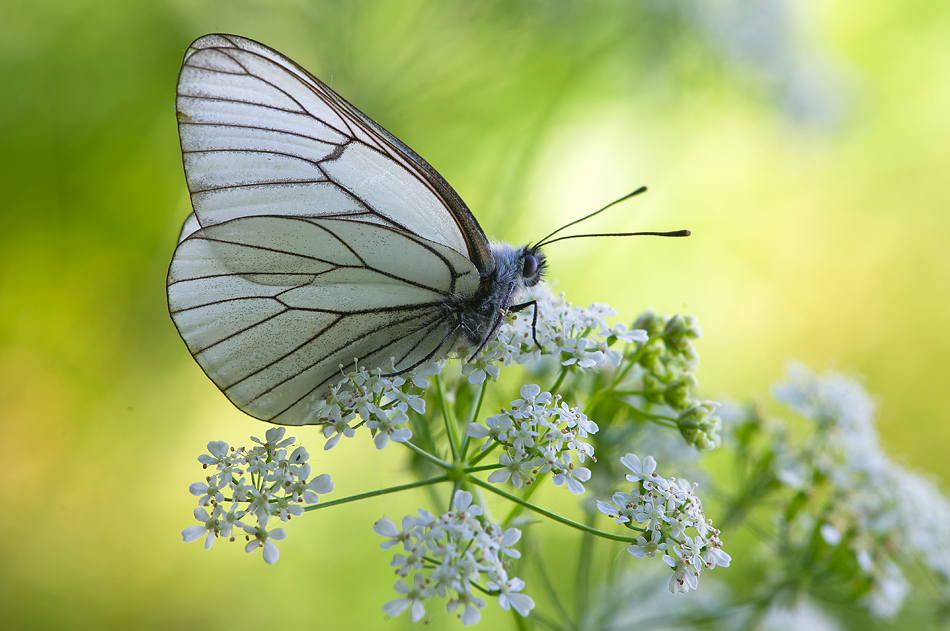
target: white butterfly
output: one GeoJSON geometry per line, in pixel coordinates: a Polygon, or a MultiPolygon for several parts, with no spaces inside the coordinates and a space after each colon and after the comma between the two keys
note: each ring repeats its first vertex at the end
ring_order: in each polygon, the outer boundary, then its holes
{"type": "Polygon", "coordinates": [[[185,54],[177,88],[177,108],[184,167],[194,211],[185,222],[167,275],[169,312],[188,348],[203,370],[237,407],[258,419],[291,426],[310,423],[312,402],[341,376],[340,365],[352,366],[355,357],[362,366],[396,374],[440,358],[460,346],[481,347],[494,333],[504,313],[526,305],[511,305],[525,290],[539,282],[546,263],[538,248],[489,243],[473,215],[449,184],[421,157],[294,62],[258,42],[231,35],[212,34],[197,39],[185,54]]]}

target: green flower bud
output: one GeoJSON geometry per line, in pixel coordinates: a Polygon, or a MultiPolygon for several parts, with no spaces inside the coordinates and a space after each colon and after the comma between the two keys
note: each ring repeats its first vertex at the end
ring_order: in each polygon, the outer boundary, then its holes
{"type": "Polygon", "coordinates": [[[690,406],[691,400],[691,389],[698,386],[698,380],[691,372],[683,372],[667,384],[664,399],[667,404],[676,410],[682,410],[690,406]]]}
{"type": "Polygon", "coordinates": [[[662,316],[658,315],[653,309],[649,309],[640,315],[631,328],[636,329],[645,329],[651,339],[661,336],[666,326],[666,319],[662,316]]]}
{"type": "Polygon", "coordinates": [[[662,342],[651,340],[643,350],[637,362],[649,373],[659,374],[666,371],[663,365],[662,358],[665,348],[662,342]]]}
{"type": "Polygon", "coordinates": [[[718,407],[718,403],[711,401],[705,401],[696,403],[681,413],[676,421],[680,431],[687,443],[701,450],[713,449],[719,446],[721,442],[719,434],[721,427],[721,421],[717,416],[713,416],[714,411],[718,407]]]}
{"type": "Polygon", "coordinates": [[[690,340],[701,338],[701,331],[696,323],[695,317],[690,315],[685,316],[677,315],[669,319],[663,333],[663,339],[672,355],[678,355],[685,359],[688,364],[695,365],[698,361],[699,357],[690,340]]]}
{"type": "Polygon", "coordinates": [[[644,373],[642,380],[642,388],[644,392],[643,396],[648,401],[655,404],[663,403],[666,386],[653,374],[649,373],[644,373]]]}

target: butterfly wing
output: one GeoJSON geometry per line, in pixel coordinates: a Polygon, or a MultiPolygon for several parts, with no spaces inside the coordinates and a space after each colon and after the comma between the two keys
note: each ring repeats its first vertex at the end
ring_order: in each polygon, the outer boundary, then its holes
{"type": "Polygon", "coordinates": [[[340,364],[349,369],[357,357],[362,365],[406,370],[430,359],[449,345],[457,325],[442,306],[451,296],[473,292],[478,288],[478,274],[469,261],[450,248],[385,226],[349,220],[270,216],[238,218],[192,232],[179,244],[169,270],[168,293],[171,316],[199,365],[236,406],[254,417],[281,424],[306,424],[313,399],[341,376],[340,364]]]}
{"type": "Polygon", "coordinates": [[[413,151],[310,74],[279,53],[255,41],[236,36],[214,34],[197,39],[187,51],[179,78],[177,103],[180,137],[188,185],[197,219],[203,227],[237,217],[259,214],[307,216],[369,214],[364,219],[392,225],[452,248],[468,257],[483,275],[495,267],[486,236],[462,200],[437,172],[413,151]]]}
{"type": "Polygon", "coordinates": [[[198,39],[186,54],[179,80],[177,105],[184,166],[194,210],[185,223],[168,274],[168,307],[185,343],[203,369],[236,406],[256,418],[282,424],[308,424],[312,400],[357,357],[363,366],[405,370],[446,352],[457,329],[457,318],[446,305],[476,295],[480,274],[492,270],[493,262],[484,234],[457,195],[428,164],[384,130],[291,61],[259,43],[233,36],[211,35],[198,39]]]}

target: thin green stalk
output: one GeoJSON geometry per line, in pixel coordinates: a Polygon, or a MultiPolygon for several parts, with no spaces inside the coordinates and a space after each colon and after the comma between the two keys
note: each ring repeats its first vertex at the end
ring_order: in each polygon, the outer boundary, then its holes
{"type": "Polygon", "coordinates": [[[465,467],[464,472],[468,474],[473,473],[492,470],[499,469],[504,467],[504,465],[498,464],[493,464],[489,465],[484,465],[472,467],[465,467]]]}
{"type": "Polygon", "coordinates": [[[552,386],[548,391],[552,394],[556,394],[557,389],[560,387],[566,376],[569,368],[563,365],[555,382],[552,386]]]}
{"type": "Polygon", "coordinates": [[[455,508],[454,502],[456,495],[457,491],[461,489],[463,484],[464,480],[463,478],[457,478],[454,482],[451,494],[448,501],[449,510],[454,510],[455,508]]]}
{"type": "Polygon", "coordinates": [[[476,464],[483,459],[493,451],[499,444],[498,442],[493,442],[489,447],[477,455],[473,457],[469,463],[471,465],[476,464]]]}
{"type": "MultiPolygon", "coordinates": [[[[577,593],[576,612],[576,623],[578,629],[582,628],[589,605],[591,568],[595,538],[588,533],[583,533],[578,554],[576,576],[577,593]]],[[[591,525],[595,517],[593,513],[587,513],[587,526],[591,525]]]]}
{"type": "Polygon", "coordinates": [[[527,545],[525,545],[527,556],[533,561],[537,568],[537,575],[542,582],[542,587],[546,590],[547,599],[557,610],[559,617],[566,622],[569,627],[562,625],[555,624],[552,620],[540,620],[536,617],[538,613],[537,611],[532,611],[532,616],[542,624],[552,629],[559,629],[563,631],[577,628],[571,622],[571,617],[565,608],[551,579],[552,573],[548,571],[544,563],[542,555],[538,553],[537,546],[532,545],[529,549],[527,545]]]}
{"type": "MultiPolygon", "coordinates": [[[[547,474],[542,474],[538,476],[529,488],[526,491],[521,498],[526,501],[530,499],[530,498],[541,485],[541,482],[547,474]]],[[[511,510],[503,523],[508,524],[522,512],[523,507],[517,503],[511,510]]]]}
{"type": "MultiPolygon", "coordinates": [[[[481,406],[483,402],[487,387],[488,380],[487,379],[479,385],[478,395],[477,393],[474,405],[470,408],[472,412],[467,420],[466,427],[471,423],[477,422],[481,406]]],[[[461,449],[461,459],[464,460],[467,454],[467,450],[470,442],[470,436],[468,436],[466,430],[461,449]]]]}
{"type": "Polygon", "coordinates": [[[665,416],[649,413],[634,407],[629,408],[636,414],[647,420],[649,420],[665,427],[674,428],[672,429],[678,428],[676,420],[665,416]]]}
{"type": "MultiPolygon", "coordinates": [[[[478,478],[472,477],[468,479],[473,483],[489,491],[521,505],[534,512],[575,529],[603,538],[626,543],[637,543],[636,537],[627,537],[592,528],[578,522],[563,517],[533,504],[513,495],[494,487],[493,485],[478,478]]],[[[630,529],[642,532],[646,530],[634,527],[630,529]]]]}
{"type": "Polygon", "coordinates": [[[429,462],[447,470],[451,470],[456,469],[454,465],[435,456],[429,453],[410,442],[406,440],[406,442],[401,443],[413,451],[418,455],[429,462]]]}
{"type": "Polygon", "coordinates": [[[440,398],[442,413],[446,429],[447,436],[454,462],[460,461],[455,423],[449,407],[446,390],[443,381],[438,374],[435,378],[440,398]]]}
{"type": "Polygon", "coordinates": [[[514,619],[515,623],[515,627],[520,631],[527,631],[528,629],[527,624],[525,618],[520,615],[513,609],[511,609],[511,613],[514,619]]]}
{"type": "Polygon", "coordinates": [[[611,388],[622,382],[623,380],[629,372],[638,361],[649,342],[649,341],[639,345],[634,355],[629,358],[629,362],[626,367],[616,373],[612,383],[611,388]]]}
{"type": "Polygon", "coordinates": [[[304,512],[313,511],[338,505],[360,500],[431,485],[450,480],[446,474],[438,477],[397,486],[380,489],[325,502],[305,507],[304,512]]]}

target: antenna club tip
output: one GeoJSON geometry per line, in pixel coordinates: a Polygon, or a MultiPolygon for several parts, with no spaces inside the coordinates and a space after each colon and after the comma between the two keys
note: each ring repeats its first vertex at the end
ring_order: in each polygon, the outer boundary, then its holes
{"type": "Polygon", "coordinates": [[[691,230],[685,229],[681,232],[683,232],[683,236],[691,236],[691,230]]]}

